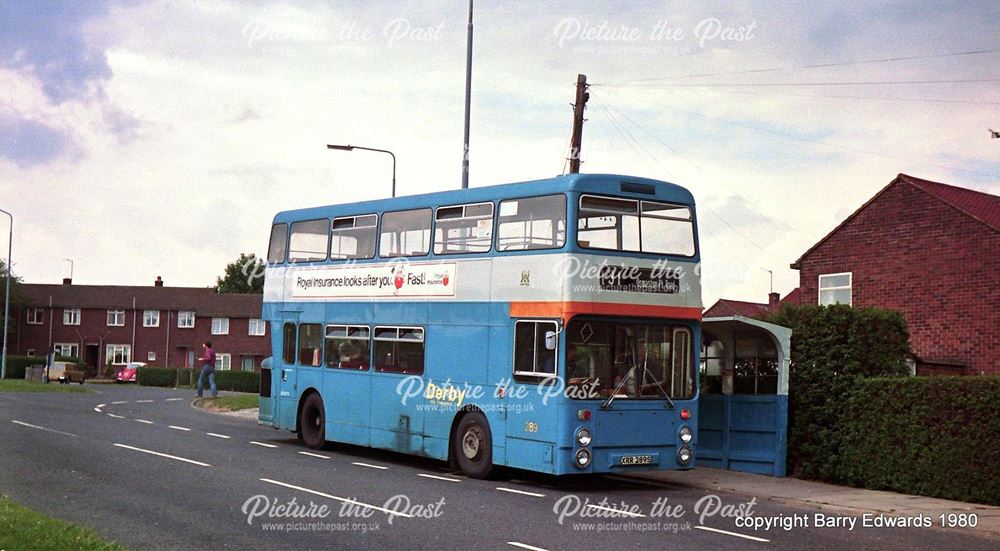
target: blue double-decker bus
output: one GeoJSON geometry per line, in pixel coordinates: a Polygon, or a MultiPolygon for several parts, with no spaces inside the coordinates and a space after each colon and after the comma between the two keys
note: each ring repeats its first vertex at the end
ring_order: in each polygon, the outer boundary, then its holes
{"type": "Polygon", "coordinates": [[[692,194],[672,183],[619,175],[575,174],[552,179],[287,211],[274,216],[266,266],[263,316],[270,323],[274,355],[270,368],[262,371],[259,423],[296,432],[306,446],[317,448],[334,441],[453,461],[467,476],[483,478],[499,465],[559,475],[692,468],[695,461],[701,298],[697,225],[692,194]]]}

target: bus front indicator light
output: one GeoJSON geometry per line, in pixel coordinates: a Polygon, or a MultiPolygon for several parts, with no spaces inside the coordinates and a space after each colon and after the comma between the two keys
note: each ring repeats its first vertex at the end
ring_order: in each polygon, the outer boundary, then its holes
{"type": "Polygon", "coordinates": [[[685,408],[680,410],[680,418],[683,420],[689,420],[691,417],[691,410],[685,408]]]}
{"type": "Polygon", "coordinates": [[[580,409],[582,410],[578,410],[577,417],[579,421],[589,421],[592,414],[590,410],[584,409],[580,409]]]}
{"type": "Polygon", "coordinates": [[[591,460],[591,453],[586,449],[577,449],[575,456],[575,463],[578,468],[586,468],[589,464],[591,460]]]}
{"type": "Polygon", "coordinates": [[[590,445],[592,441],[592,435],[589,429],[582,427],[577,431],[576,436],[576,440],[579,445],[585,447],[590,445]]]}
{"type": "Polygon", "coordinates": [[[692,449],[685,444],[678,449],[677,454],[677,461],[682,465],[686,465],[691,462],[692,456],[692,449]]]}

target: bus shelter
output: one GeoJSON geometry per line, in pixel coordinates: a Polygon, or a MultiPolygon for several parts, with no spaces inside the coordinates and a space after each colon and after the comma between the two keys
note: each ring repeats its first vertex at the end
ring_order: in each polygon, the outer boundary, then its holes
{"type": "Polygon", "coordinates": [[[786,470],[788,391],[791,329],[742,316],[703,318],[703,339],[697,451],[698,465],[783,477],[786,470]]]}

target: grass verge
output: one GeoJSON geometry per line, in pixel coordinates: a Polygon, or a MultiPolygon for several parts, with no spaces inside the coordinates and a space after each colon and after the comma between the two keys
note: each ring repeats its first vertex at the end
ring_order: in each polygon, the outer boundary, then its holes
{"type": "Polygon", "coordinates": [[[253,394],[242,394],[234,396],[228,396],[213,398],[200,398],[195,401],[195,406],[210,410],[223,411],[237,411],[259,407],[259,395],[253,394]]]}
{"type": "Polygon", "coordinates": [[[15,550],[27,549],[40,551],[85,550],[116,551],[125,551],[124,547],[106,540],[91,530],[41,514],[15,503],[5,496],[0,496],[0,549],[15,550]]]}
{"type": "Polygon", "coordinates": [[[0,392],[55,392],[78,393],[88,393],[92,391],[82,385],[72,383],[68,384],[60,384],[55,382],[46,384],[20,379],[0,379],[0,392]]]}

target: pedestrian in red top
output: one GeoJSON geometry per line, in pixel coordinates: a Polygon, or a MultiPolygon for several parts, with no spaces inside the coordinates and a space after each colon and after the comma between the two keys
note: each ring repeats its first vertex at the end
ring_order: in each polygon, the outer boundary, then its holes
{"type": "Polygon", "coordinates": [[[198,381],[196,391],[197,397],[202,397],[204,385],[204,380],[207,376],[210,385],[211,397],[217,397],[217,389],[214,375],[216,356],[215,352],[211,347],[211,341],[204,341],[203,348],[202,356],[198,359],[202,364],[202,369],[198,381]]]}

